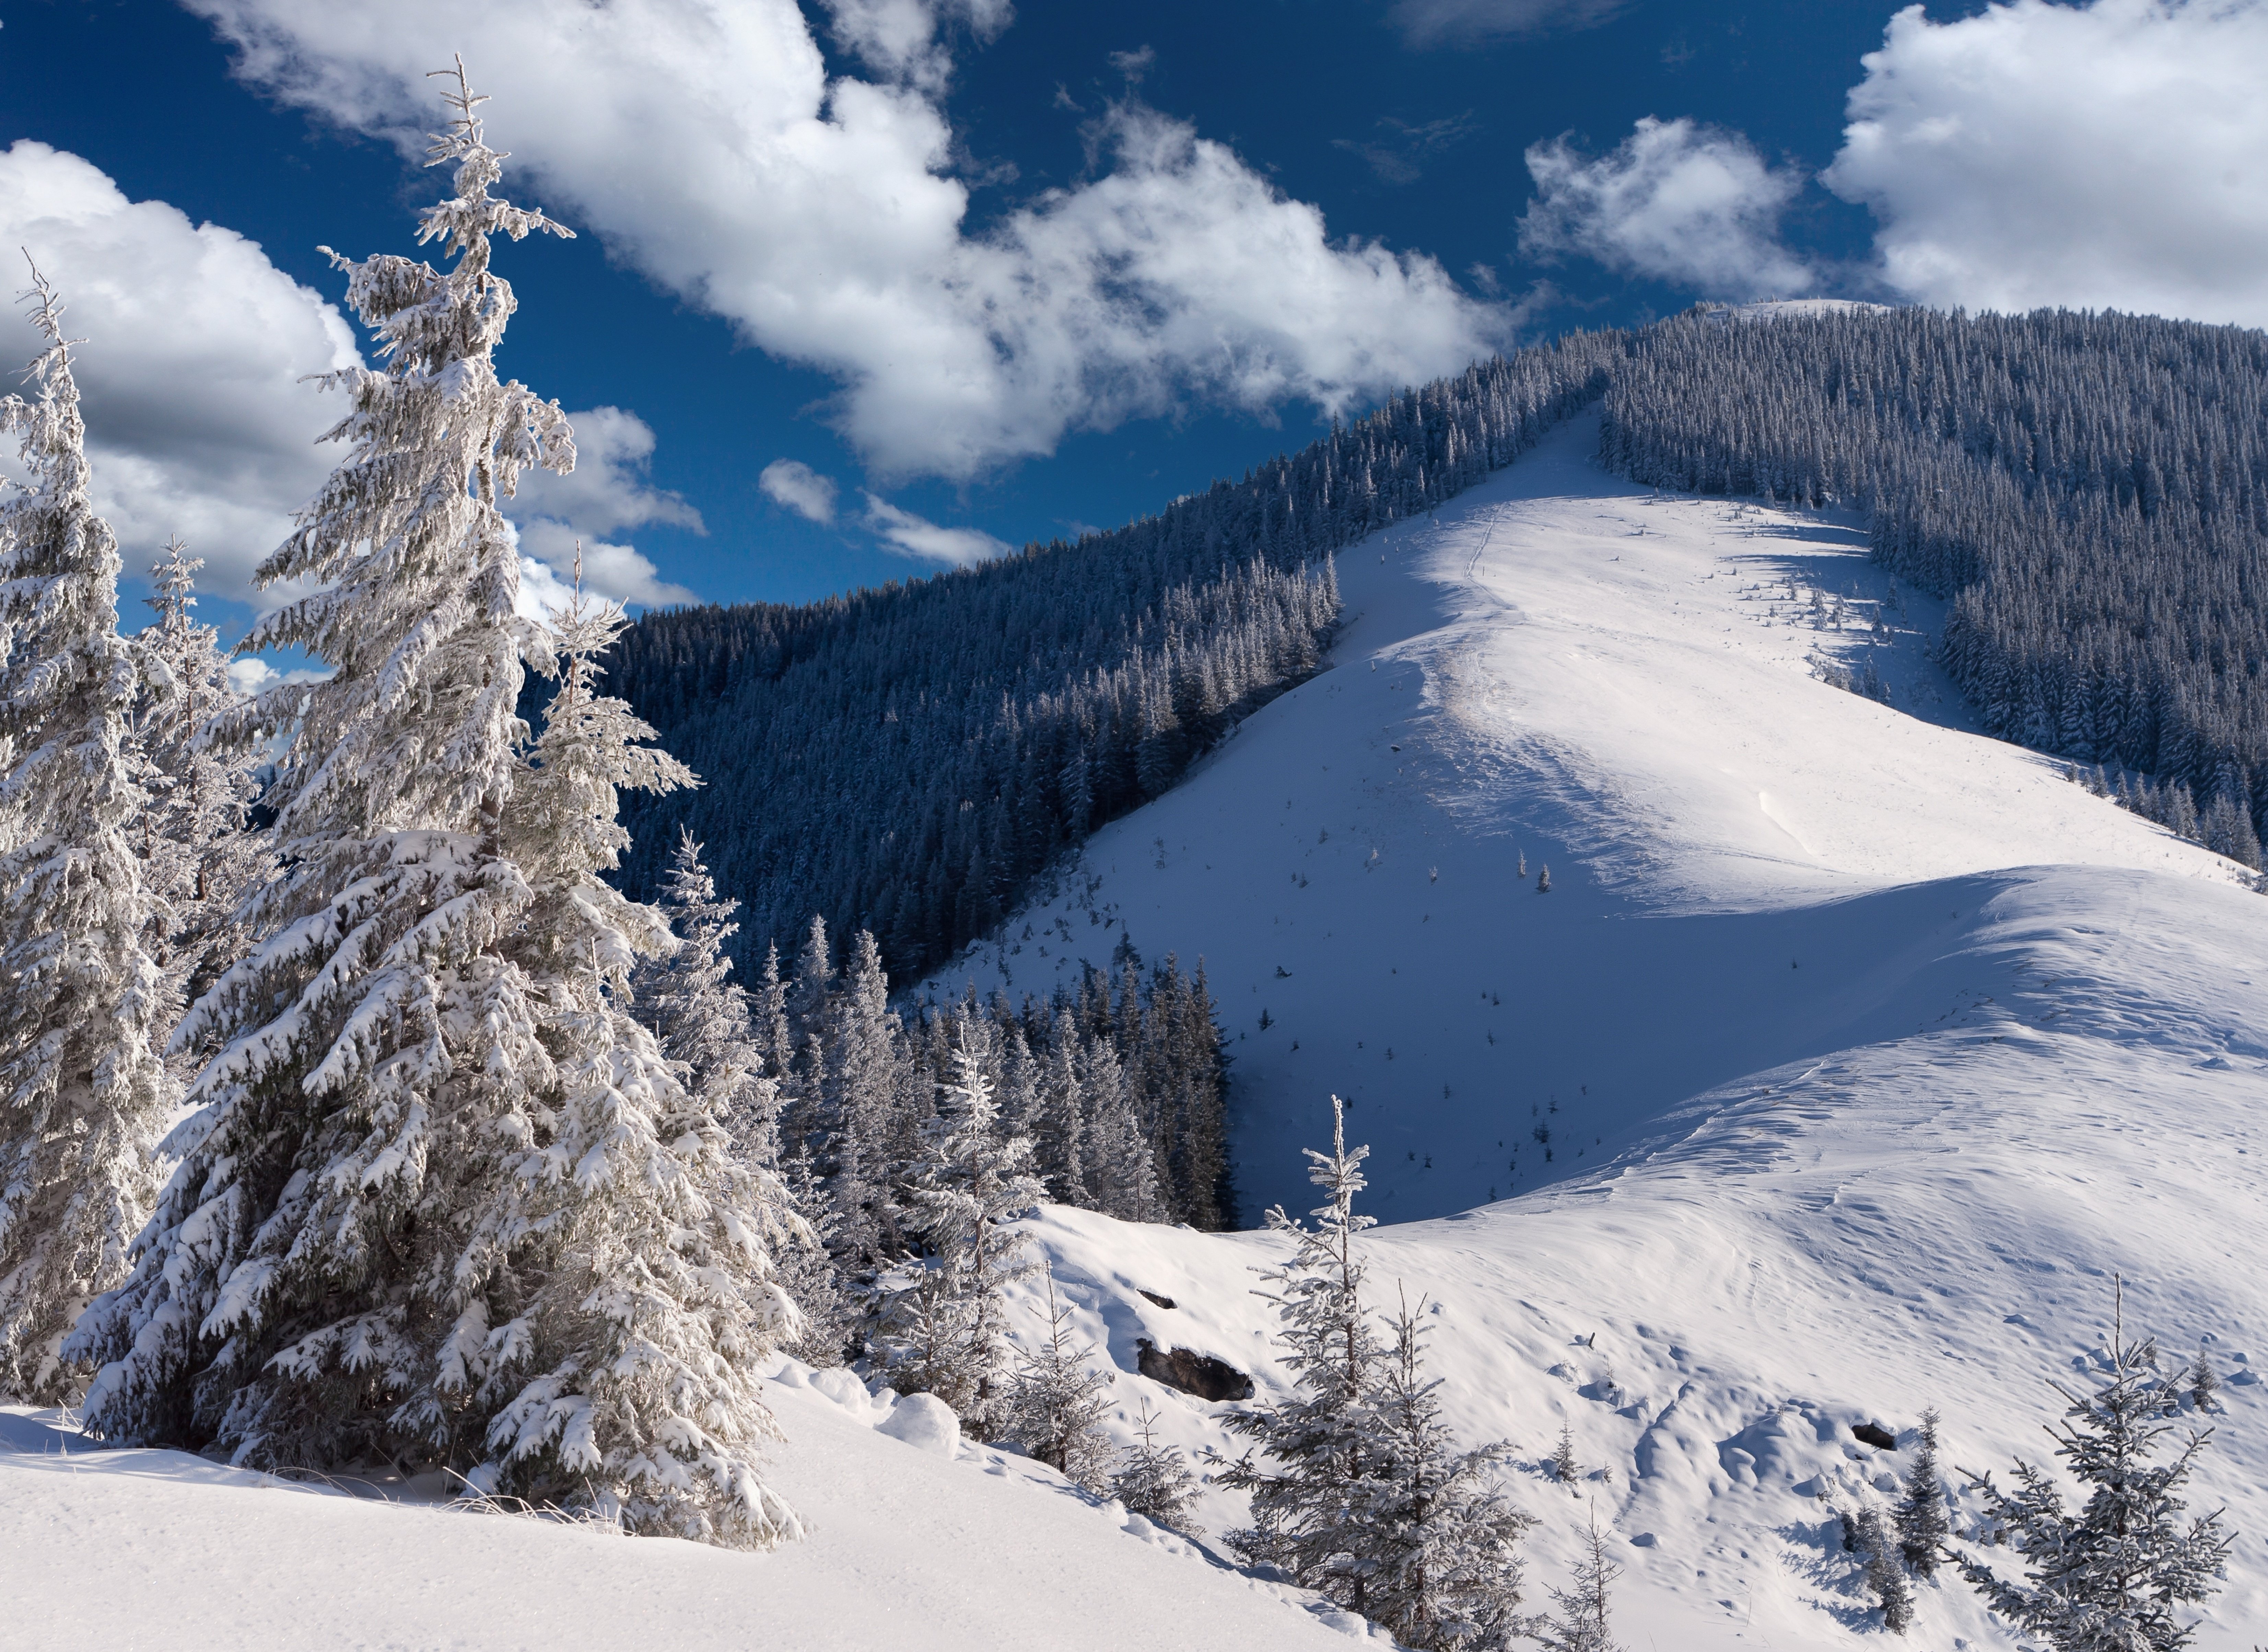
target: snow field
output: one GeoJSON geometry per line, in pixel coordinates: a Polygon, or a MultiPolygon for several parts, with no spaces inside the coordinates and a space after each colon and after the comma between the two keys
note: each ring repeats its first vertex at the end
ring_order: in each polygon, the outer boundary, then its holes
{"type": "MultiPolygon", "coordinates": [[[[1434,1368],[1462,1436],[1514,1442],[1539,1584],[1567,1579],[1584,1505],[1541,1471],[1565,1421],[1624,1564],[1621,1635],[1635,1648],[1851,1645],[1874,1623],[1837,1514],[1888,1497],[1901,1460],[1851,1435],[1873,1420],[1906,1440],[1925,1405],[1943,1410],[1946,1463],[1979,1471],[2044,1455],[2054,1378],[2081,1381],[2106,1358],[2113,1272],[2127,1279],[2127,1324],[2233,1375],[2195,1502],[2227,1501],[2242,1539],[2198,1645],[2249,1648],[2268,1624],[2268,1458],[2253,1371],[2268,1310],[2257,1278],[2268,1016],[2262,903],[2232,865],[2066,783],[2051,760],[1977,735],[1925,652],[1936,607],[1889,586],[1848,523],[1735,502],[1657,496],[1599,473],[1578,424],[1429,522],[1404,523],[1341,558],[1349,621],[1329,671],[1261,711],[1175,792],[1097,836],[1059,890],[934,985],[1045,989],[1118,942],[1204,959],[1235,1061],[1235,1159],[1246,1221],[1271,1202],[1308,1207],[1300,1148],[1328,1140],[1328,1094],[1350,1097],[1349,1139],[1372,1144],[1373,1286],[1383,1308],[1397,1284],[1435,1302],[1434,1368]],[[1827,686],[1815,661],[1863,667],[1870,650],[1890,706],[1827,686]]],[[[1211,1353],[1277,1386],[1271,1309],[1249,1294],[1266,1235],[1205,1236],[1050,1210],[1038,1229],[1087,1336],[1108,1353],[1130,1416],[1136,1336],[1211,1353]]],[[[1951,1572],[1921,1589],[1915,1645],[2014,1647],[1951,1572]]],[[[1210,1407],[1174,1396],[1172,1439],[1225,1442],[1210,1407]]],[[[1213,1493],[1204,1517],[1219,1528],[1241,1513],[1213,1493]]]]}
{"type": "Polygon", "coordinates": [[[1062,1648],[1329,1648],[1370,1638],[1366,1625],[1300,1591],[1248,1578],[1113,1503],[1098,1507],[1048,1470],[998,1449],[948,1445],[918,1425],[933,1400],[872,1401],[847,1372],[813,1373],[787,1361],[766,1389],[789,1440],[771,1453],[777,1480],[806,1523],[807,1539],[759,1556],[522,1518],[372,1500],[388,1489],[346,1482],[328,1490],[227,1469],[177,1451],[94,1451],[47,1413],[0,1409],[0,1551],[9,1600],[0,1617],[0,1648],[76,1646],[227,1652],[251,1646],[545,1652],[564,1646],[745,1648],[752,1644],[814,1652],[909,1646],[954,1652],[1059,1652],[1062,1648]]]}

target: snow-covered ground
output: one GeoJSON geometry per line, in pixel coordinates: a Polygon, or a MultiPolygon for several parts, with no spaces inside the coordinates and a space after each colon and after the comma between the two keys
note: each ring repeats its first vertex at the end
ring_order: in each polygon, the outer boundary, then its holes
{"type": "MultiPolygon", "coordinates": [[[[1950,1460],[1979,1470],[2042,1451],[2052,1377],[2079,1378],[2105,1344],[2114,1271],[2128,1279],[2128,1321],[2235,1375],[2200,1499],[2227,1501],[2244,1536],[2200,1646],[2251,1646],[2268,1628],[2268,1442],[2252,1362],[2267,1359],[2261,1163],[2268,1066],[2267,906],[2232,866],[2068,784],[2051,762],[1975,734],[1924,648],[1940,615],[1871,566],[1850,523],[1631,489],[1587,462],[1594,429],[1578,424],[1438,516],[1385,533],[1341,560],[1350,620],[1329,672],[1262,711],[1176,792],[1100,835],[1059,893],[938,984],[1045,988],[1128,935],[1140,950],[1203,956],[1236,1058],[1236,1163],[1246,1207],[1310,1205],[1298,1149],[1325,1141],[1331,1090],[1351,1100],[1351,1132],[1373,1147],[1376,1276],[1437,1302],[1435,1358],[1461,1428],[1543,1459],[1566,1420],[1626,1552],[1625,1635],[1636,1648],[1837,1645],[1871,1623],[1837,1519],[1900,1461],[1853,1441],[1854,1421],[1908,1431],[1925,1405],[1942,1409],[1950,1460]],[[1822,656],[1862,671],[1870,649],[1890,706],[1830,687],[1813,672],[1822,656]]],[[[1130,1369],[1137,1335],[1217,1354],[1270,1381],[1270,1317],[1244,1269],[1270,1243],[1123,1228],[1067,1212],[1042,1225],[1088,1332],[1130,1369]]],[[[1921,1604],[1920,1644],[2010,1646],[1959,1583],[1941,1578],[1921,1604]]],[[[1542,1581],[1565,1576],[1576,1507],[1532,1468],[1524,1479],[1542,1581]]],[[[1214,1438],[1205,1408],[1177,1401],[1184,1442],[1214,1438]]]]}
{"type": "MultiPolygon", "coordinates": [[[[2116,1271],[2128,1280],[2127,1321],[2230,1376],[2198,1496],[2243,1533],[2199,1646],[2234,1649],[2268,1637],[2268,1437],[2255,1363],[2268,1361],[2260,1119],[2268,1092],[2267,905],[2228,865],[2065,783],[2050,762],[1977,735],[1923,649],[1940,616],[1870,566],[1852,523],[1634,490],[1591,467],[1585,422],[1440,513],[1351,549],[1340,564],[1350,617],[1330,670],[1262,711],[1172,794],[1099,835],[1059,891],[935,985],[1044,989],[1118,943],[1204,959],[1236,1061],[1237,1167],[1246,1207],[1309,1205],[1298,1149],[1326,1139],[1329,1092],[1351,1098],[1353,1137],[1373,1143],[1373,1284],[1428,1299],[1447,1409],[1466,1439],[1512,1441],[1535,1585],[1565,1582],[1587,1503],[1616,1534],[1620,1638],[1637,1650],[1840,1647],[1874,1631],[1838,1524],[1901,1465],[1849,1432],[1872,1420],[1906,1437],[1924,1405],[1940,1407],[1949,1462],[1982,1470],[2041,1449],[2051,1390],[2101,1361],[2116,1271]],[[1540,1471],[1564,1421],[1591,1477],[1576,1497],[1540,1471]],[[1820,660],[1861,669],[1871,648],[1889,707],[1820,682],[1820,660]]],[[[571,1639],[665,1646],[1266,1647],[1341,1644],[1361,1626],[1081,1497],[1012,1455],[897,1439],[914,1414],[783,1365],[777,1476],[814,1530],[807,1542],[762,1558],[282,1486],[170,1453],[98,1453],[25,1412],[0,1415],[0,1645],[535,1647],[571,1639]]],[[[1270,1387],[1284,1382],[1248,1266],[1278,1253],[1265,1235],[1216,1236],[1051,1210],[1033,1223],[1082,1331],[1116,1368],[1117,1428],[1145,1398],[1183,1446],[1222,1442],[1218,1411],[1136,1375],[1139,1339],[1219,1356],[1270,1387]]],[[[1907,1645],[2014,1648],[1955,1580],[1940,1575],[1907,1645]]],[[[1207,1493],[1209,1528],[1240,1518],[1226,1495],[1207,1493]]]]}

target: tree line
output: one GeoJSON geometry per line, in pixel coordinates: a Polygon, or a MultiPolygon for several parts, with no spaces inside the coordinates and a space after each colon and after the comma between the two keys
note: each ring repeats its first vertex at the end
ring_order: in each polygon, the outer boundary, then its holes
{"type": "Polygon", "coordinates": [[[1939,656],[1993,734],[2088,765],[2108,764],[2150,779],[2145,813],[2256,867],[2268,815],[2268,336],[2255,329],[2117,314],[2043,311],[2019,316],[1907,310],[1786,316],[1754,323],[1705,308],[1630,336],[1605,397],[1602,459],[1633,479],[1682,490],[1865,510],[1877,561],[1952,603],[1939,656]]]}

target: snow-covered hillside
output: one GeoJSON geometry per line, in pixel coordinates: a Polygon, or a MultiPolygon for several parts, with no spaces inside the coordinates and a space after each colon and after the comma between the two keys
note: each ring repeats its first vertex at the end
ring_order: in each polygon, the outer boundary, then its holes
{"type": "MultiPolygon", "coordinates": [[[[1351,1099],[1351,1131],[1373,1146],[1376,1272],[1438,1302],[1436,1356],[1467,1437],[1508,1437],[1535,1462],[1569,1421],[1633,1570],[1625,1586],[1635,1646],[1837,1645],[1868,1622],[1835,1516],[1899,1463],[1852,1440],[1854,1421],[1909,1430],[1925,1405],[1943,1409],[1951,1461],[1978,1470],[2039,1452],[2056,1378],[2101,1359],[2117,1271],[2136,1325],[2235,1375],[2205,1489],[2245,1532],[2201,1646],[2250,1646],[2268,1625],[2268,1442],[2252,1368],[2268,1309],[2258,1276],[2268,1019],[2262,901],[2235,867],[2066,783],[2051,762],[1972,734],[1923,646],[1939,616],[1874,571],[1849,524],[1631,489],[1587,463],[1594,431],[1578,424],[1432,521],[1403,524],[1343,559],[1350,622],[1330,671],[1264,709],[1178,791],[1097,837],[1059,893],[935,986],[1049,987],[1117,942],[1204,957],[1236,1059],[1237,1169],[1246,1207],[1308,1205],[1298,1149],[1327,1139],[1329,1092],[1351,1099]],[[1863,674],[1871,650],[1889,706],[1821,682],[1820,660],[1863,674]]],[[[1268,1312],[1242,1270],[1270,1242],[1135,1229],[1064,1213],[1043,1226],[1090,1330],[1130,1369],[1137,1335],[1217,1354],[1270,1381],[1268,1312]]],[[[2015,1645],[1943,1577],[1922,1602],[1924,1644],[2015,1645]]],[[[1572,1555],[1572,1505],[1535,1471],[1527,1484],[1543,1573],[1560,1576],[1572,1555]]],[[[1182,1403],[1183,1439],[1211,1437],[1203,1408],[1182,1403]]]]}
{"type": "MultiPolygon", "coordinates": [[[[1204,958],[1234,1057],[1237,1170],[1246,1210],[1311,1204],[1298,1150],[1328,1141],[1329,1093],[1351,1098],[1352,1137],[1372,1143],[1373,1284],[1427,1299],[1446,1409],[1466,1441],[1511,1440],[1535,1586],[1567,1582],[1587,1507],[1614,1532],[1620,1639],[1643,1652],[1861,1645],[1874,1621],[1840,1528],[1904,1464],[1850,1432],[1872,1420],[1907,1440],[1924,1406],[1941,1408],[1948,1463],[1980,1470],[2042,1452],[2052,1378],[2081,1379],[2104,1358],[2114,1271],[2127,1279],[2127,1321],[2229,1378],[2198,1494],[2242,1533],[2199,1647],[2235,1649],[2268,1637],[2268,1292],[2259,1275],[2268,1089],[2268,906],[2233,867],[2067,784],[2050,762],[1975,734],[1924,648],[1940,616],[1874,570],[1852,523],[1637,490],[1595,470],[1584,422],[1440,513],[1356,546],[1340,564],[1349,618],[1329,671],[1263,709],[1172,794],[1098,835],[1056,893],[932,986],[1044,990],[1119,945],[1204,958]],[[1542,1468],[1565,1424],[1589,1474],[1573,1496],[1542,1468]],[[1874,667],[1889,705],[1820,680],[1874,667]]],[[[1366,1634],[1359,1621],[1234,1570],[1003,1451],[921,1443],[922,1407],[870,1402],[849,1378],[784,1364],[769,1391],[790,1439],[773,1457],[810,1538],[765,1557],[291,1489],[170,1453],[95,1453],[26,1412],[0,1418],[0,1548],[12,1588],[0,1644],[505,1646],[584,1639],[679,1646],[1322,1647],[1366,1634]]],[[[1271,1313],[1248,1271],[1281,1244],[1049,1210],[1032,1223],[1080,1331],[1116,1366],[1116,1432],[1146,1398],[1182,1447],[1225,1444],[1219,1410],[1138,1375],[1141,1341],[1213,1355],[1278,1389],[1271,1313]]],[[[1955,1578],[1923,1587],[1913,1646],[2015,1648],[1955,1578]]],[[[1201,1517],[1217,1533],[1242,1512],[1214,1489],[1201,1517]]],[[[1028,1336],[1038,1280],[1017,1288],[1028,1336]]]]}

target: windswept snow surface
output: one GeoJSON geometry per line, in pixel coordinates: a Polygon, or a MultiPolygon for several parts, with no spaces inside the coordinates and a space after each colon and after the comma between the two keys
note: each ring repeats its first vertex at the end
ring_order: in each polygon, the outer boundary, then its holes
{"type": "MultiPolygon", "coordinates": [[[[1267,1204],[1311,1205],[1299,1149],[1327,1140],[1329,1093],[1351,1099],[1350,1136],[1373,1145],[1373,1280],[1432,1300],[1436,1365],[1464,1436],[1515,1442],[1540,1582],[1565,1581],[1582,1506],[1536,1469],[1567,1421],[1626,1565],[1624,1638],[1638,1648],[1844,1645],[1876,1625],[1835,1513],[1887,1497],[1904,1456],[1857,1443],[1850,1425],[1876,1420],[1906,1440],[1925,1405],[1943,1410],[1948,1464],[1982,1470],[2044,1454],[2054,1380],[2084,1383],[2104,1357],[2116,1272],[2127,1279],[2127,1331],[2156,1333],[2176,1363],[2204,1351],[2231,1380],[2196,1499],[2244,1533],[2198,1645],[2247,1648],[2268,1634],[2268,1446],[2253,1362],[2266,1359],[2261,1110],[2268,1096],[2268,906],[2232,865],[2068,784],[2056,763],[1976,734],[1926,649],[1942,616],[1872,566],[1852,522],[1634,489],[1590,463],[1596,424],[1582,420],[1440,515],[1379,535],[1341,559],[1349,620],[1329,671],[1258,712],[1175,792],[1099,835],[1057,892],[932,987],[1047,989],[1117,943],[1204,960],[1234,1057],[1235,1167],[1248,1222],[1267,1204]],[[1870,654],[1890,704],[1828,686],[1822,661],[1864,673],[1870,654]]],[[[1272,1383],[1271,1319],[1246,1272],[1275,1242],[1144,1229],[1061,1211],[1040,1226],[1089,1335],[1130,1372],[1138,1335],[1216,1354],[1272,1383]]],[[[1915,1645],[2014,1647],[1949,1569],[1922,1590],[1915,1645]]],[[[1218,1439],[1212,1408],[1175,1398],[1182,1440],[1218,1439]]]]}

